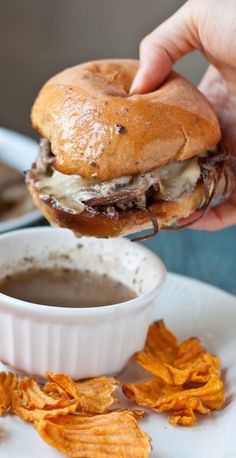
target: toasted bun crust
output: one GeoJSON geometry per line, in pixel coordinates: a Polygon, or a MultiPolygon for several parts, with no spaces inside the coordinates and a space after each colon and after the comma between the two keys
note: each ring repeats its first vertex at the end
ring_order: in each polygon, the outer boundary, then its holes
{"type": "MultiPolygon", "coordinates": [[[[104,181],[123,176],[146,172],[175,160],[183,160],[192,157],[217,144],[221,136],[218,121],[208,101],[192,84],[173,72],[160,88],[149,94],[129,96],[129,88],[138,68],[138,61],[130,60],[106,60],[86,63],[70,68],[53,77],[44,85],[35,102],[32,111],[32,126],[43,136],[50,140],[52,151],[55,156],[55,168],[65,174],[78,174],[88,179],[95,175],[99,180],[104,181]]],[[[139,217],[135,214],[135,224],[139,217]]]]}
{"type": "MultiPolygon", "coordinates": [[[[141,209],[136,209],[120,212],[118,218],[111,218],[101,214],[86,210],[81,213],[74,214],[61,208],[54,204],[53,199],[43,200],[39,197],[37,186],[37,180],[34,175],[29,172],[27,178],[27,184],[35,204],[50,223],[61,227],[68,228],[78,235],[94,236],[103,238],[110,237],[125,236],[125,235],[152,228],[152,223],[147,213],[141,209]]],[[[200,181],[191,194],[186,194],[174,201],[161,201],[155,204],[149,206],[150,209],[157,218],[159,227],[164,229],[176,222],[180,219],[188,216],[201,205],[205,197],[205,187],[200,181]]]]}

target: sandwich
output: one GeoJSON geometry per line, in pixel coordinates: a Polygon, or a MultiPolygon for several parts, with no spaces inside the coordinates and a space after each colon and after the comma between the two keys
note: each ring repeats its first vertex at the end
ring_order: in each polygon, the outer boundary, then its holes
{"type": "Polygon", "coordinates": [[[85,63],[69,68],[53,77],[43,86],[32,108],[32,126],[41,136],[38,158],[26,176],[27,185],[35,203],[51,224],[71,229],[78,235],[102,237],[117,237],[152,228],[151,235],[155,235],[159,229],[178,229],[184,226],[183,219],[192,215],[196,218],[213,205],[217,205],[228,198],[236,184],[232,158],[221,144],[221,131],[216,115],[206,98],[188,81],[173,71],[160,87],[151,93],[139,95],[129,95],[129,90],[138,68],[138,60],[104,60],[85,63]]]}

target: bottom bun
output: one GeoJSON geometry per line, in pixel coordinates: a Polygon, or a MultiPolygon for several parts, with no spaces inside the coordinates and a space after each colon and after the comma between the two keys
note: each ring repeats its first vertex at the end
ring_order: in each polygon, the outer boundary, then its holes
{"type": "MultiPolygon", "coordinates": [[[[97,212],[92,209],[87,209],[80,213],[74,213],[67,209],[59,206],[52,197],[46,200],[40,199],[37,187],[37,181],[33,175],[29,172],[27,178],[27,184],[33,198],[35,204],[40,210],[44,216],[51,224],[70,229],[78,236],[82,235],[100,237],[104,238],[124,236],[133,233],[152,228],[153,226],[150,216],[147,211],[138,208],[120,212],[117,217],[109,217],[102,213],[97,212]]],[[[206,197],[204,185],[200,182],[191,193],[185,194],[174,201],[160,201],[149,206],[148,209],[156,218],[160,229],[164,229],[173,226],[179,219],[187,217],[200,208],[206,197]]]]}

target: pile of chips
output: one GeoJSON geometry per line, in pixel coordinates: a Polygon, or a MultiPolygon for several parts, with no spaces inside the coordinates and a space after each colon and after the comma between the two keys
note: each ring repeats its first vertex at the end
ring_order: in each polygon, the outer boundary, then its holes
{"type": "Polygon", "coordinates": [[[196,419],[196,412],[203,414],[210,414],[212,410],[217,410],[221,408],[224,401],[224,396],[223,383],[220,377],[220,361],[218,357],[208,352],[201,344],[198,338],[194,337],[186,340],[179,344],[176,338],[166,327],[163,321],[159,321],[154,323],[150,326],[144,350],[135,355],[135,362],[156,377],[138,384],[130,383],[123,385],[123,392],[132,401],[141,406],[149,408],[157,412],[171,411],[169,422],[175,425],[192,426],[196,419]]]}
{"type": "Polygon", "coordinates": [[[109,409],[115,401],[114,394],[119,385],[118,381],[111,377],[101,377],[75,383],[68,375],[47,373],[47,383],[42,388],[33,378],[24,377],[21,381],[15,374],[3,372],[0,375],[0,416],[10,411],[26,421],[33,422],[36,429],[42,438],[50,445],[70,457],[89,458],[121,457],[134,458],[145,458],[149,456],[151,448],[149,435],[141,430],[138,424],[138,419],[143,417],[144,413],[142,410],[116,409],[116,410],[109,409]]]}
{"type": "MultiPolygon", "coordinates": [[[[76,382],[64,373],[57,374],[47,373],[47,380],[43,387],[32,378],[26,377],[19,379],[17,375],[10,372],[0,372],[0,416],[11,412],[28,422],[32,422],[40,435],[48,444],[70,457],[87,458],[123,457],[130,458],[147,458],[151,450],[150,436],[139,428],[138,420],[144,416],[144,410],[112,408],[115,401],[115,393],[120,383],[112,377],[102,377],[76,382]]],[[[178,345],[176,338],[165,326],[164,321],[157,321],[150,326],[144,350],[135,355],[135,362],[155,377],[140,383],[128,383],[122,386],[125,395],[137,405],[149,408],[157,412],[171,411],[170,423],[176,425],[190,426],[196,421],[196,412],[203,414],[210,414],[212,410],[220,409],[224,401],[223,383],[220,377],[220,363],[219,358],[206,351],[197,338],[191,338],[178,345]]]]}

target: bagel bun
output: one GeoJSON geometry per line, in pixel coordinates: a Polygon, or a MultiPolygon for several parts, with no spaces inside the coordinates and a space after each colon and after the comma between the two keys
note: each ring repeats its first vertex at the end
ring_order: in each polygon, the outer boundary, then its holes
{"type": "Polygon", "coordinates": [[[192,84],[173,71],[159,89],[150,93],[130,96],[129,91],[138,68],[138,60],[104,60],[85,63],[66,70],[51,78],[42,88],[33,106],[32,113],[33,127],[42,135],[38,159],[26,176],[27,185],[36,205],[52,224],[71,229],[78,235],[105,237],[122,236],[153,227],[153,236],[159,228],[169,229],[179,227],[179,221],[197,211],[219,203],[229,196],[235,184],[235,179],[229,155],[217,145],[221,137],[219,123],[208,101],[192,84]]]}
{"type": "Polygon", "coordinates": [[[124,176],[147,172],[176,160],[181,161],[198,155],[207,149],[213,147],[219,142],[221,134],[217,119],[208,101],[190,82],[173,72],[157,90],[147,94],[129,96],[130,87],[138,68],[138,60],[101,60],[82,64],[68,69],[51,78],[42,88],[33,106],[32,113],[32,125],[39,133],[50,141],[51,150],[55,157],[54,168],[65,174],[78,174],[87,180],[94,176],[101,182],[124,176]]]}

